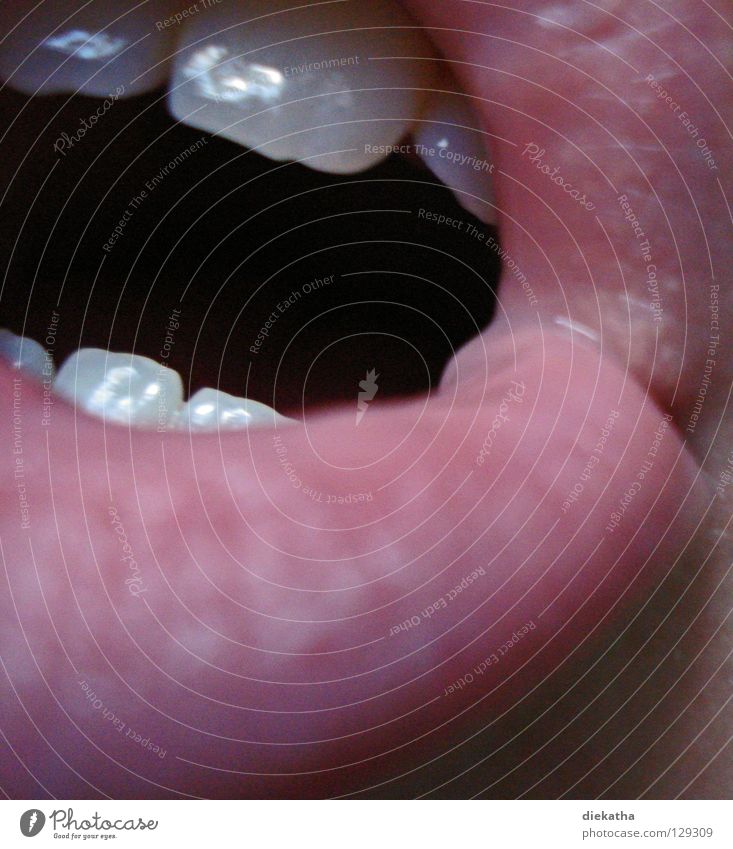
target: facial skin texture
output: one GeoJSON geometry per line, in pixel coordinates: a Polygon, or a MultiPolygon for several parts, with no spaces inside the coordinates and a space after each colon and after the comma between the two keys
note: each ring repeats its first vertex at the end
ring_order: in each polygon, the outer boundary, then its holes
{"type": "Polygon", "coordinates": [[[3,420],[19,420],[22,454],[8,441],[6,464],[21,456],[29,507],[24,524],[15,480],[6,481],[0,525],[3,568],[0,617],[4,713],[0,785],[13,797],[436,795],[624,797],[725,796],[730,792],[729,630],[730,498],[715,491],[730,446],[726,408],[731,359],[719,353],[699,426],[686,432],[710,345],[710,285],[720,284],[720,334],[730,323],[729,274],[730,58],[721,5],[612,3],[606,13],[581,0],[560,4],[512,1],[502,4],[406,2],[475,101],[490,139],[502,243],[532,283],[536,306],[508,272],[492,327],[460,352],[439,389],[424,398],[370,408],[356,429],[353,409],[308,416],[303,429],[196,437],[110,428],[58,402],[45,426],[42,389],[6,368],[0,369],[3,420]],[[662,323],[640,308],[618,309],[620,292],[648,302],[647,264],[617,198],[624,194],[642,222],[662,284],[662,323]],[[719,168],[712,172],[684,126],[644,79],[652,73],[699,126],[719,168]],[[373,498],[348,511],[308,497],[304,485],[321,494],[371,493],[373,498]],[[530,159],[536,156],[579,189],[594,209],[581,204],[530,159]],[[280,458],[287,457],[302,485],[295,488],[280,458]],[[597,343],[567,326],[596,331],[597,343]],[[580,481],[583,493],[565,506],[580,481]]]}

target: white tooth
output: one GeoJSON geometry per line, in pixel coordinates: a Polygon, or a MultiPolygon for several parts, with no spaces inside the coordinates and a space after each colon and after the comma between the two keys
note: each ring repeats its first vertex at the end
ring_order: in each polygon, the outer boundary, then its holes
{"type": "Polygon", "coordinates": [[[111,353],[103,349],[85,348],[70,356],[60,368],[53,388],[68,400],[92,414],[113,422],[135,425],[152,426],[162,429],[178,414],[182,405],[183,389],[181,377],[176,371],[146,357],[127,353],[111,353]]]}
{"type": "Polygon", "coordinates": [[[0,358],[9,362],[13,368],[22,370],[42,380],[52,380],[55,370],[52,357],[39,343],[28,337],[19,336],[4,328],[0,328],[0,358]]]}
{"type": "Polygon", "coordinates": [[[430,42],[393,0],[355,0],[327,3],[294,3],[290,0],[254,0],[245,4],[226,3],[206,14],[189,18],[182,30],[169,97],[169,109],[178,120],[254,148],[274,160],[301,160],[314,169],[337,173],[350,173],[367,168],[387,155],[383,148],[399,142],[418,115],[435,75],[430,42]],[[378,57],[427,57],[385,59],[378,57]]]}
{"type": "Polygon", "coordinates": [[[487,151],[486,136],[482,131],[479,119],[464,95],[436,91],[431,94],[425,105],[422,118],[413,131],[415,151],[436,177],[453,190],[458,202],[471,213],[486,223],[495,223],[496,217],[493,201],[492,177],[493,167],[487,151]]]}
{"type": "Polygon", "coordinates": [[[251,400],[237,397],[213,388],[203,388],[194,393],[186,404],[181,409],[176,419],[176,425],[183,428],[188,427],[193,431],[227,429],[241,429],[251,427],[280,425],[293,421],[277,413],[277,412],[267,405],[251,400]]]}
{"type": "Polygon", "coordinates": [[[25,94],[43,94],[80,92],[92,96],[131,96],[153,89],[162,84],[167,76],[166,62],[171,53],[175,27],[175,0],[149,0],[145,3],[113,4],[102,2],[81,3],[76,0],[56,0],[39,3],[35,0],[17,0],[4,4],[0,26],[0,77],[25,94]]]}

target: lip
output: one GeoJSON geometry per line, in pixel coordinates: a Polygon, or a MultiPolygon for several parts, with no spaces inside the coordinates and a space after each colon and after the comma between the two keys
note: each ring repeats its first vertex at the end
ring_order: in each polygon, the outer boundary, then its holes
{"type": "MultiPolygon", "coordinates": [[[[43,397],[38,387],[22,382],[23,480],[45,484],[30,489],[29,536],[6,532],[2,538],[10,596],[4,595],[5,653],[13,659],[15,698],[9,698],[5,732],[12,740],[28,739],[28,716],[42,717],[47,744],[27,747],[24,757],[34,773],[50,748],[58,754],[51,781],[63,780],[70,796],[84,797],[115,785],[123,771],[128,788],[113,795],[157,794],[322,796],[357,791],[441,751],[445,741],[478,729],[491,717],[515,706],[589,638],[596,640],[613,608],[632,609],[666,571],[674,547],[657,536],[687,495],[693,466],[673,432],[618,533],[602,537],[597,527],[612,514],[643,461],[650,424],[661,412],[623,384],[623,372],[585,356],[569,368],[568,341],[549,338],[541,352],[530,338],[520,342],[519,367],[498,374],[485,386],[483,404],[443,392],[425,404],[397,402],[387,412],[363,418],[357,440],[353,414],[328,414],[280,437],[310,493],[373,492],[373,499],[339,512],[294,486],[277,461],[271,431],[193,437],[105,426],[58,401],[49,427],[42,424],[43,397]],[[561,500],[571,491],[608,416],[611,396],[622,414],[605,458],[611,478],[599,475],[586,486],[581,508],[561,516],[561,500]],[[152,768],[144,750],[131,752],[119,735],[100,732],[77,679],[84,680],[123,723],[170,753],[152,768]],[[512,380],[526,387],[511,409],[512,426],[494,432],[488,464],[478,466],[477,456],[512,380]],[[421,614],[479,567],[486,571],[480,594],[466,593],[452,601],[449,616],[421,614]],[[484,669],[470,688],[456,686],[527,623],[535,625],[508,657],[484,669]],[[418,616],[420,627],[389,633],[418,616]],[[112,520],[124,531],[124,552],[112,520]],[[73,778],[64,764],[78,764],[73,778]]],[[[16,373],[4,369],[2,398],[8,418],[16,373]]],[[[8,493],[4,514],[17,522],[17,495],[8,493]]]]}
{"type": "MultiPolygon", "coordinates": [[[[5,421],[21,416],[21,453],[6,456],[14,468],[20,455],[29,514],[24,529],[17,484],[4,492],[0,536],[8,591],[0,594],[6,716],[2,729],[16,756],[0,766],[1,781],[18,795],[99,796],[313,797],[440,787],[478,761],[471,741],[492,736],[511,749],[513,765],[532,755],[538,720],[562,729],[565,698],[577,711],[638,650],[665,609],[655,591],[674,570],[710,500],[708,489],[676,428],[666,429],[651,467],[643,466],[670,402],[668,383],[651,393],[626,370],[634,355],[632,327],[621,328],[620,356],[529,315],[525,290],[508,290],[496,322],[461,351],[439,389],[420,399],[394,400],[367,411],[357,427],[353,407],[308,414],[301,429],[191,436],[106,426],[57,400],[49,417],[42,387],[0,365],[0,400],[5,421]],[[614,410],[620,413],[599,460],[603,474],[586,469],[614,410]],[[628,622],[642,630],[605,664],[603,659],[628,622]],[[128,730],[167,753],[162,758],[126,738],[128,730]],[[370,493],[359,504],[329,500],[370,493]],[[580,481],[583,493],[562,511],[580,481]],[[86,683],[102,705],[91,709],[86,683]],[[450,595],[480,569],[467,590],[450,595]],[[280,459],[291,463],[298,485],[280,459]]],[[[489,120],[494,141],[504,245],[532,281],[544,315],[571,314],[589,285],[595,299],[615,264],[596,246],[580,205],[564,206],[560,239],[540,245],[527,228],[527,217],[547,215],[547,178],[534,167],[514,181],[522,156],[500,140],[521,137],[509,106],[493,112],[497,96],[483,74],[485,47],[446,29],[450,10],[408,4],[432,34],[489,120]],[[532,196],[526,219],[512,216],[532,196]]],[[[492,24],[493,62],[513,61],[508,42],[515,25],[498,10],[492,24]]],[[[675,402],[680,410],[696,385],[685,368],[675,402]]],[[[474,9],[465,30],[485,29],[484,9],[474,9]]],[[[686,259],[697,262],[697,247],[685,243],[686,259]]],[[[499,783],[507,769],[499,765],[491,776],[499,783]]]]}

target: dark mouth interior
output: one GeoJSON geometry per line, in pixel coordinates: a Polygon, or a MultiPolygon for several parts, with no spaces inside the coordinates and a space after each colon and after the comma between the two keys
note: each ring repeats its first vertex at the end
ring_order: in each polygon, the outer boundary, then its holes
{"type": "Polygon", "coordinates": [[[5,259],[2,325],[43,342],[54,308],[60,316],[53,350],[57,363],[82,345],[134,352],[165,361],[183,375],[188,392],[207,385],[269,403],[284,413],[353,399],[358,382],[372,368],[379,374],[381,396],[405,396],[434,388],[449,357],[489,322],[492,313],[500,260],[485,241],[496,234],[460,207],[450,192],[423,168],[394,155],[370,172],[347,177],[325,175],[292,163],[275,163],[229,142],[174,123],[166,111],[162,92],[118,103],[76,141],[73,136],[98,109],[101,101],[82,97],[27,98],[4,89],[0,94],[0,114],[5,132],[0,178],[3,198],[0,238],[5,259]],[[420,216],[421,208],[465,223],[461,229],[420,216]],[[121,232],[108,250],[104,249],[127,213],[121,232]],[[468,222],[485,236],[467,235],[468,222]]]}

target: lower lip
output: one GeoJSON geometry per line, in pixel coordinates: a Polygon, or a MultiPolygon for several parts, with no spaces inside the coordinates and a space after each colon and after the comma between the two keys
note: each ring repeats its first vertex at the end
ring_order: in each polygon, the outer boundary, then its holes
{"type": "Polygon", "coordinates": [[[639,472],[649,447],[637,434],[650,433],[661,414],[590,350],[573,363],[567,339],[547,338],[542,352],[529,336],[516,338],[517,370],[511,365],[420,402],[398,402],[385,411],[370,410],[356,429],[353,413],[316,416],[303,427],[279,435],[269,430],[196,438],[102,426],[59,401],[45,418],[42,388],[2,369],[0,394],[7,421],[13,419],[13,395],[20,390],[20,454],[26,513],[19,512],[19,488],[4,495],[3,552],[11,592],[1,621],[20,621],[23,631],[9,630],[3,651],[16,692],[6,692],[5,733],[22,747],[25,762],[45,769],[70,797],[85,797],[120,780],[121,763],[137,793],[211,795],[332,795],[355,790],[438,751],[454,732],[463,737],[518,701],[587,640],[603,632],[604,615],[615,605],[634,605],[659,576],[670,553],[656,531],[684,494],[667,480],[688,480],[690,465],[672,431],[617,527],[607,530],[610,518],[639,472]],[[620,412],[603,455],[604,474],[587,475],[580,495],[561,508],[583,479],[590,454],[613,408],[620,412]],[[50,763],[21,706],[30,699],[57,758],[50,763]],[[281,448],[285,448],[300,485],[283,469],[281,448]],[[518,380],[523,391],[504,398],[518,380]],[[372,498],[346,500],[354,491],[372,498]],[[495,424],[504,399],[503,424],[495,424]]]}

